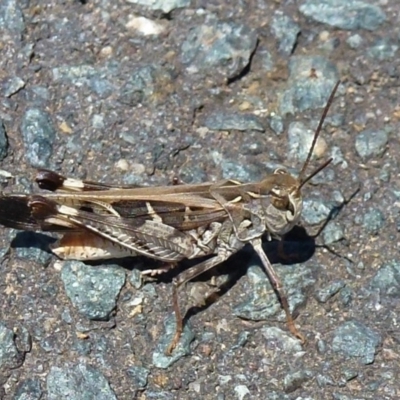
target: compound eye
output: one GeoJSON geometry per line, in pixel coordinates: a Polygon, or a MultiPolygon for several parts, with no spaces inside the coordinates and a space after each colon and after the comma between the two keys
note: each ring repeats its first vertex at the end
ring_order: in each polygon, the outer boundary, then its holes
{"type": "Polygon", "coordinates": [[[274,207],[281,211],[289,211],[293,216],[295,211],[293,203],[290,201],[289,196],[278,196],[274,193],[271,199],[271,202],[274,207]]]}
{"type": "Polygon", "coordinates": [[[272,205],[279,210],[284,211],[288,210],[289,202],[290,204],[288,196],[280,196],[275,193],[273,193],[271,200],[272,205]]]}

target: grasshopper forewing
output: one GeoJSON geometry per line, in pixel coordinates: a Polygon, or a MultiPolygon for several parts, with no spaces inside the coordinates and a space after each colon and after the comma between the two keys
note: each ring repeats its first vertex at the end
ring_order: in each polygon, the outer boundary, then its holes
{"type": "Polygon", "coordinates": [[[121,187],[66,178],[55,172],[44,170],[38,171],[36,181],[40,188],[55,192],[42,194],[13,194],[0,196],[0,223],[5,226],[19,229],[58,232],[63,236],[52,247],[53,252],[63,259],[89,260],[142,255],[162,261],[171,267],[181,260],[209,256],[206,260],[184,271],[173,280],[173,307],[176,319],[176,333],[166,353],[171,353],[179,341],[183,328],[183,320],[178,301],[178,289],[187,282],[224,261],[247,244],[251,244],[259,256],[285,311],[289,330],[296,336],[303,340],[294,323],[285,293],[280,281],[262,247],[262,236],[266,235],[267,239],[277,238],[289,231],[298,223],[302,209],[301,189],[312,177],[330,163],[330,159],[307,177],[306,172],[320,131],[339,84],[338,82],[331,93],[316,131],[306,160],[297,179],[281,168],[258,183],[243,183],[232,181],[159,187],[121,187]]]}

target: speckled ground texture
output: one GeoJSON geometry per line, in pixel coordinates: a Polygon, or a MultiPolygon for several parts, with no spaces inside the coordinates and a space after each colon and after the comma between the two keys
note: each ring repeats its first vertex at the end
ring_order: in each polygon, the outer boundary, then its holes
{"type": "Polygon", "coordinates": [[[0,229],[0,397],[6,399],[332,399],[400,399],[400,340],[398,316],[400,309],[399,209],[400,201],[399,159],[400,91],[399,87],[400,3],[396,0],[296,0],[268,1],[174,0],[58,1],[0,0],[0,181],[4,193],[38,191],[33,182],[36,168],[50,168],[68,176],[125,185],[171,185],[175,177],[186,183],[231,179],[256,182],[282,164],[294,173],[299,171],[325,104],[337,80],[342,82],[332,104],[312,163],[315,167],[331,156],[334,161],[303,190],[304,210],[301,226],[279,243],[265,243],[265,249],[281,278],[297,318],[295,322],[308,341],[304,346],[288,333],[280,305],[251,249],[245,249],[213,272],[187,285],[180,295],[181,305],[190,310],[183,339],[172,358],[163,354],[175,327],[171,306],[171,280],[181,270],[194,264],[182,264],[173,272],[141,285],[139,270],[158,266],[148,259],[132,259],[91,265],[73,261],[63,263],[47,250],[54,238],[48,235],[0,229]],[[213,294],[205,306],[194,308],[204,292],[213,294]]]}

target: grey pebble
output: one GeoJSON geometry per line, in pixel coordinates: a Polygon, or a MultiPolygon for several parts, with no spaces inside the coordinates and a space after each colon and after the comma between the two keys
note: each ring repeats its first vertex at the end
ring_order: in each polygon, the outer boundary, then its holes
{"type": "Polygon", "coordinates": [[[132,286],[137,289],[139,289],[142,287],[143,283],[143,278],[141,273],[139,269],[135,268],[134,268],[129,275],[129,281],[132,286]]]}
{"type": "Polygon", "coordinates": [[[61,274],[61,278],[64,284],[66,292],[71,301],[81,314],[89,319],[96,320],[103,320],[108,318],[110,314],[116,306],[116,299],[125,282],[125,273],[121,268],[114,266],[90,266],[78,261],[68,261],[64,263],[61,274]]]}
{"type": "Polygon", "coordinates": [[[353,299],[353,291],[350,287],[346,286],[340,290],[339,295],[339,299],[338,299],[343,306],[345,307],[349,306],[353,299]]]}
{"type": "Polygon", "coordinates": [[[342,377],[348,382],[354,379],[358,376],[358,372],[356,370],[348,368],[344,368],[341,372],[342,377]]]}
{"type": "MultiPolygon", "coordinates": [[[[150,64],[141,67],[134,70],[132,74],[129,78],[119,90],[118,102],[134,107],[133,106],[144,103],[153,103],[157,105],[159,102],[163,102],[165,97],[173,88],[176,73],[173,68],[154,64],[150,64]]],[[[136,145],[139,138],[135,137],[132,143],[132,139],[124,139],[128,142],[136,145]]]]}
{"type": "Polygon", "coordinates": [[[8,145],[8,140],[5,128],[2,121],[0,119],[0,161],[2,161],[6,158],[8,151],[9,143],[8,145]]]}
{"type": "Polygon", "coordinates": [[[355,148],[357,153],[361,158],[365,159],[371,157],[377,157],[382,155],[386,148],[389,139],[388,135],[384,130],[367,129],[362,131],[357,135],[355,143],[355,148]]]}
{"type": "Polygon", "coordinates": [[[13,330],[8,328],[4,323],[0,323],[0,368],[16,368],[20,366],[22,361],[21,358],[21,354],[18,349],[14,340],[15,334],[13,330]]]}
{"type": "Polygon", "coordinates": [[[301,162],[305,161],[309,152],[315,133],[315,129],[311,128],[312,127],[306,125],[302,122],[293,122],[289,124],[288,133],[288,139],[287,143],[288,157],[291,159],[301,162]]]}
{"type": "Polygon", "coordinates": [[[189,184],[206,182],[208,178],[208,177],[204,169],[199,165],[189,165],[187,164],[180,168],[180,172],[179,175],[183,182],[185,182],[189,184]]]}
{"type": "Polygon", "coordinates": [[[381,298],[385,298],[400,299],[400,263],[394,260],[386,264],[382,265],[372,278],[369,285],[371,290],[375,291],[378,290],[381,298]]]}
{"type": "Polygon", "coordinates": [[[246,385],[236,385],[234,388],[235,394],[236,392],[237,398],[239,400],[245,400],[243,399],[248,398],[250,397],[246,397],[251,394],[251,393],[246,385]]]}
{"type": "Polygon", "coordinates": [[[344,156],[341,150],[338,146],[332,146],[331,150],[331,154],[332,160],[333,158],[332,164],[335,165],[341,164],[341,167],[344,169],[348,167],[348,164],[344,157],[344,156]]]}
{"type": "Polygon", "coordinates": [[[365,398],[356,398],[352,396],[351,397],[344,394],[343,393],[333,392],[332,395],[333,400],[365,400],[365,398]]]}
{"type": "Polygon", "coordinates": [[[246,132],[246,139],[242,147],[241,151],[242,155],[251,155],[253,156],[261,154],[265,154],[269,152],[269,148],[264,139],[264,135],[260,135],[257,131],[246,132]]]}
{"type": "Polygon", "coordinates": [[[0,8],[0,30],[2,33],[2,39],[4,43],[7,38],[11,37],[15,41],[20,41],[22,33],[25,29],[25,24],[22,11],[20,7],[20,3],[15,0],[2,0],[0,8]]]}
{"type": "Polygon", "coordinates": [[[278,135],[280,135],[284,130],[283,118],[280,116],[276,114],[270,114],[268,118],[268,122],[271,129],[278,135]]]}
{"type": "Polygon", "coordinates": [[[265,71],[272,71],[274,67],[274,60],[272,54],[266,49],[257,49],[257,51],[254,57],[258,59],[261,65],[261,69],[265,71]]]}
{"type": "Polygon", "coordinates": [[[273,400],[290,400],[290,398],[287,394],[280,392],[274,391],[270,391],[272,392],[266,392],[264,396],[264,399],[273,400]]]}
{"type": "Polygon", "coordinates": [[[280,96],[279,105],[280,114],[284,115],[289,114],[293,114],[307,110],[325,107],[327,100],[339,78],[339,74],[337,68],[334,63],[321,56],[292,56],[289,62],[289,79],[286,91],[280,96]],[[315,71],[314,75],[311,70],[315,71]]]}
{"type": "Polygon", "coordinates": [[[224,179],[232,179],[237,180],[241,182],[252,182],[257,181],[263,178],[265,174],[265,172],[259,168],[259,166],[255,164],[250,164],[250,163],[238,165],[238,161],[230,159],[223,159],[216,163],[220,167],[222,171],[222,175],[224,179]]]}
{"type": "Polygon", "coordinates": [[[83,84],[88,84],[89,80],[98,73],[96,68],[89,64],[82,64],[78,65],[69,65],[57,67],[52,69],[52,73],[54,81],[67,81],[79,86],[83,84]]]}
{"type": "Polygon", "coordinates": [[[148,7],[153,10],[160,10],[167,14],[176,9],[186,7],[190,5],[191,0],[151,0],[153,1],[145,0],[126,0],[130,3],[137,4],[148,7]]]}
{"type": "Polygon", "coordinates": [[[248,341],[251,335],[249,331],[243,331],[239,333],[236,343],[233,345],[231,350],[235,350],[239,348],[244,347],[248,341]]]}
{"type": "Polygon", "coordinates": [[[207,18],[204,24],[191,29],[181,47],[181,62],[187,66],[188,73],[210,73],[215,74],[216,70],[228,78],[233,78],[240,74],[248,64],[257,44],[257,33],[247,26],[231,22],[221,21],[212,16],[207,18]]]}
{"type": "Polygon", "coordinates": [[[155,367],[165,369],[167,368],[184,356],[190,354],[190,344],[194,338],[194,334],[188,322],[186,322],[179,342],[170,356],[165,354],[165,352],[172,340],[175,333],[176,323],[175,315],[171,314],[164,319],[164,334],[160,338],[156,347],[153,353],[152,360],[155,367]]]}
{"type": "Polygon", "coordinates": [[[350,30],[364,29],[372,31],[377,29],[386,19],[385,14],[379,6],[370,4],[360,0],[304,0],[299,8],[300,12],[309,17],[319,22],[327,24],[341,29],[350,30]]]}
{"type": "Polygon", "coordinates": [[[314,374],[311,370],[303,369],[302,370],[291,372],[286,375],[283,380],[283,384],[285,392],[287,393],[291,393],[298,389],[302,387],[302,385],[311,379],[314,375],[314,374]]]}
{"type": "Polygon", "coordinates": [[[381,169],[379,172],[379,179],[384,182],[386,183],[390,181],[391,174],[390,169],[391,168],[390,164],[385,164],[381,169]]]}
{"type": "Polygon", "coordinates": [[[16,345],[19,352],[23,353],[30,352],[32,348],[32,338],[28,329],[23,326],[19,325],[19,326],[13,328],[14,336],[14,340],[16,345]]]}
{"type": "Polygon", "coordinates": [[[105,69],[104,72],[100,69],[95,69],[92,65],[86,64],[79,65],[72,65],[56,67],[52,69],[53,79],[57,82],[65,82],[70,83],[78,87],[85,86],[89,88],[101,98],[105,98],[115,92],[115,88],[107,78],[110,74],[111,69],[105,69]]]}
{"type": "Polygon", "coordinates": [[[368,50],[367,53],[370,57],[380,61],[389,60],[395,57],[399,46],[389,39],[387,38],[378,39],[368,50]]]}
{"type": "Polygon", "coordinates": [[[14,76],[15,77],[10,77],[3,85],[2,91],[6,97],[10,97],[21,89],[25,87],[26,82],[22,79],[20,77],[14,76]]]}
{"type": "Polygon", "coordinates": [[[319,339],[316,343],[316,347],[319,354],[325,354],[327,350],[327,344],[325,340],[319,339]]]}
{"type": "MultiPolygon", "coordinates": [[[[247,291],[248,295],[244,297],[245,300],[233,308],[233,313],[237,316],[249,320],[271,320],[273,317],[280,321],[286,321],[285,316],[280,302],[276,294],[272,288],[270,281],[263,270],[259,265],[260,261],[255,259],[249,263],[251,265],[247,273],[250,290],[247,291]]],[[[307,302],[306,290],[315,283],[315,279],[312,270],[302,264],[294,264],[289,266],[279,265],[274,265],[274,269],[280,278],[285,289],[289,304],[292,313],[307,302]]]]}
{"type": "Polygon", "coordinates": [[[379,209],[375,208],[370,208],[363,214],[362,219],[362,225],[366,231],[372,234],[376,234],[384,227],[385,223],[385,217],[383,213],[379,209]]]}
{"type": "Polygon", "coordinates": [[[303,352],[302,346],[299,340],[289,333],[284,331],[276,327],[266,326],[261,329],[261,333],[265,339],[268,345],[286,354],[294,354],[303,352]]]}
{"type": "Polygon", "coordinates": [[[222,111],[220,112],[214,112],[206,116],[203,123],[208,129],[215,130],[240,130],[238,131],[254,130],[264,132],[264,127],[260,119],[256,116],[252,114],[247,114],[235,112],[226,112],[222,111]]]}
{"type": "Polygon", "coordinates": [[[63,350],[60,345],[60,339],[57,334],[54,333],[47,336],[41,340],[40,341],[40,345],[43,350],[48,353],[55,354],[62,354],[63,350]]]}
{"type": "Polygon", "coordinates": [[[319,224],[323,222],[327,219],[333,208],[333,206],[325,201],[324,201],[319,198],[312,198],[310,197],[303,200],[303,205],[302,218],[307,225],[315,225],[319,224]]]}
{"type": "Polygon", "coordinates": [[[329,386],[335,386],[335,382],[331,376],[324,374],[317,374],[316,379],[317,383],[320,388],[323,388],[329,386]]]}
{"type": "Polygon", "coordinates": [[[278,49],[280,53],[287,56],[292,53],[297,41],[298,36],[301,31],[300,26],[290,17],[284,14],[280,11],[276,11],[272,18],[271,25],[271,31],[274,36],[278,39],[278,49]]]}
{"type": "Polygon", "coordinates": [[[15,400],[39,400],[43,398],[43,391],[41,387],[40,380],[32,378],[27,379],[20,382],[12,399],[15,400]]]}
{"type": "Polygon", "coordinates": [[[118,400],[104,375],[92,366],[81,363],[76,365],[60,367],[52,366],[47,377],[47,386],[48,400],[80,400],[84,399],[91,400],[118,400]]]}
{"type": "Polygon", "coordinates": [[[325,287],[320,289],[315,292],[315,297],[318,301],[322,303],[326,303],[329,299],[339,292],[345,285],[345,282],[341,280],[337,280],[330,283],[330,284],[325,287]]]}
{"type": "Polygon", "coordinates": [[[329,245],[339,241],[343,239],[344,237],[344,231],[340,224],[334,221],[330,221],[324,228],[322,235],[323,242],[325,245],[329,245]]]}
{"type": "Polygon", "coordinates": [[[353,320],[344,323],[335,330],[332,341],[332,347],[333,351],[341,353],[349,357],[358,357],[363,364],[369,364],[373,363],[378,346],[382,343],[382,339],[380,335],[358,321],[353,320]]]}
{"type": "Polygon", "coordinates": [[[143,367],[139,366],[132,366],[127,369],[126,373],[128,377],[129,377],[133,384],[134,388],[141,389],[145,388],[147,386],[148,378],[150,371],[147,369],[143,367]]]}
{"type": "Polygon", "coordinates": [[[353,49],[358,49],[361,45],[363,41],[363,40],[362,36],[357,33],[355,33],[355,34],[348,37],[346,41],[349,46],[353,49]]]}
{"type": "Polygon", "coordinates": [[[54,243],[55,239],[51,237],[41,233],[31,232],[28,231],[19,232],[14,238],[11,243],[11,247],[15,250],[16,255],[20,258],[30,260],[38,263],[42,265],[47,265],[51,258],[52,258],[52,254],[49,250],[49,246],[54,243]]]}
{"type": "Polygon", "coordinates": [[[49,167],[49,161],[53,151],[53,144],[56,137],[56,133],[50,116],[47,112],[37,109],[32,108],[27,110],[23,116],[21,126],[21,132],[25,148],[26,159],[31,166],[34,167],[44,168],[49,167]]]}

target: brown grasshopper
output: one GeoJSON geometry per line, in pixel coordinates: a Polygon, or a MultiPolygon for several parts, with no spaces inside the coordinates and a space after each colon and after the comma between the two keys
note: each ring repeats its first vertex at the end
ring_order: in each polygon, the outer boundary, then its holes
{"type": "Polygon", "coordinates": [[[5,226],[20,229],[58,232],[64,234],[52,247],[52,251],[62,259],[90,260],[132,256],[145,256],[162,261],[171,267],[181,260],[209,256],[206,260],[184,271],[173,280],[173,307],[176,319],[176,332],[167,352],[171,353],[179,341],[183,328],[183,320],[178,301],[178,289],[187,282],[224,261],[250,243],[258,254],[285,312],[289,330],[297,337],[303,340],[303,336],[298,332],[289,309],[288,301],[280,281],[262,247],[262,235],[266,235],[267,239],[278,238],[289,231],[298,223],[302,209],[301,189],[310,179],[330,163],[330,159],[308,176],[305,176],[320,131],[339,84],[338,82],[331,93],[316,131],[306,160],[298,177],[294,177],[283,169],[279,169],[258,183],[242,183],[230,180],[214,183],[157,187],[135,187],[125,188],[66,178],[55,172],[39,169],[36,180],[40,188],[49,190],[56,193],[38,194],[13,194],[0,196],[0,223],[5,226]]]}

